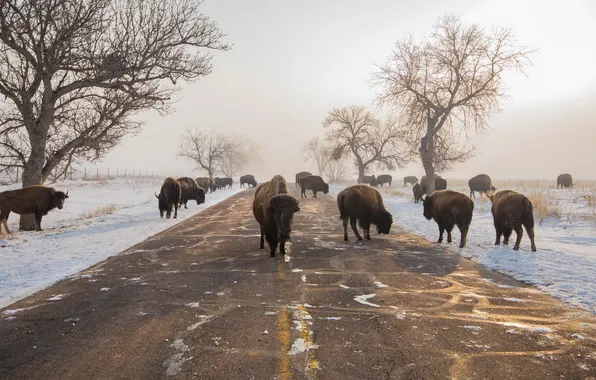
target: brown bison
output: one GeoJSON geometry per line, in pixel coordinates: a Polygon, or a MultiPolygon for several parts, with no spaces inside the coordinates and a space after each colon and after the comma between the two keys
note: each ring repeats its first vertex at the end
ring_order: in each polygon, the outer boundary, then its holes
{"type": "Polygon", "coordinates": [[[475,192],[479,192],[482,197],[482,193],[489,195],[488,192],[493,192],[497,190],[492,184],[491,178],[485,174],[481,174],[471,178],[468,182],[470,193],[470,197],[475,198],[475,192]]]}
{"type": "Polygon", "coordinates": [[[435,220],[439,228],[440,233],[438,243],[443,242],[443,234],[446,229],[448,236],[448,243],[452,242],[451,232],[455,224],[461,232],[460,248],[465,247],[467,234],[471,223],[474,205],[473,201],[467,195],[451,190],[437,190],[431,195],[423,198],[423,205],[424,209],[423,214],[425,218],[435,220]]]}
{"type": "MultiPolygon", "coordinates": [[[[435,190],[445,190],[447,187],[447,183],[445,179],[439,177],[435,177],[435,190]]],[[[427,193],[427,182],[425,177],[424,176],[420,183],[422,190],[423,194],[427,193]]]]}
{"type": "Polygon", "coordinates": [[[391,186],[392,180],[392,176],[390,175],[381,175],[376,178],[376,184],[381,186],[382,187],[384,183],[388,183],[388,186],[391,186]]]}
{"type": "Polygon", "coordinates": [[[567,174],[562,174],[557,177],[557,188],[561,187],[562,188],[569,188],[573,187],[573,182],[572,177],[570,174],[566,173],[567,174]]]}
{"type": "Polygon", "coordinates": [[[270,255],[274,258],[278,244],[280,250],[280,254],[285,255],[285,242],[290,240],[290,236],[294,213],[300,211],[299,205],[299,201],[292,196],[288,194],[288,188],[285,178],[277,174],[269,181],[263,183],[256,189],[253,205],[253,213],[260,226],[260,248],[264,249],[264,240],[267,240],[270,250],[270,255]]]}
{"type": "Polygon", "coordinates": [[[348,240],[347,230],[348,220],[349,218],[351,227],[358,240],[363,240],[356,227],[357,219],[360,226],[363,230],[364,235],[367,240],[371,240],[370,233],[370,228],[371,224],[375,224],[378,234],[389,234],[392,223],[392,215],[385,209],[381,194],[375,189],[365,185],[354,185],[343,190],[339,193],[337,199],[340,216],[343,222],[344,234],[344,241],[348,240]]]}
{"type": "Polygon", "coordinates": [[[296,174],[295,179],[295,186],[298,187],[300,183],[300,179],[304,177],[312,175],[312,173],[305,171],[304,171],[296,174]]]}
{"type": "Polygon", "coordinates": [[[412,189],[413,191],[414,196],[415,200],[415,203],[419,203],[420,200],[422,200],[423,193],[422,188],[419,183],[415,183],[412,189]]]}
{"type": "Polygon", "coordinates": [[[377,186],[377,180],[374,174],[370,176],[363,175],[365,176],[361,177],[363,178],[358,180],[358,183],[363,184],[368,184],[371,186],[377,186]]]}
{"type": "Polygon", "coordinates": [[[171,217],[172,208],[174,208],[174,214],[173,218],[176,219],[177,215],[178,206],[180,202],[181,198],[181,194],[182,190],[180,182],[175,179],[169,177],[164,180],[159,195],[155,194],[155,195],[158,200],[158,205],[160,213],[160,217],[163,218],[165,212],[167,220],[171,217]]]}
{"type": "Polygon", "coordinates": [[[245,183],[246,184],[250,187],[250,186],[255,187],[257,186],[257,183],[254,176],[249,174],[248,175],[244,175],[240,177],[240,187],[244,187],[245,183]]]}
{"type": "Polygon", "coordinates": [[[205,202],[205,190],[199,186],[194,179],[187,177],[182,177],[177,180],[181,186],[181,195],[179,203],[180,208],[183,204],[185,209],[187,208],[187,202],[190,200],[196,200],[198,206],[199,205],[205,202]]]}
{"type": "Polygon", "coordinates": [[[533,206],[530,200],[524,195],[511,190],[500,190],[490,197],[492,204],[491,211],[493,218],[496,234],[496,238],[495,245],[500,245],[501,234],[504,237],[503,244],[507,245],[513,230],[516,231],[517,238],[513,250],[519,250],[520,243],[523,235],[523,231],[522,226],[525,227],[531,242],[531,250],[536,252],[534,229],[533,206]]]}
{"type": "Polygon", "coordinates": [[[62,209],[64,205],[65,199],[69,198],[68,192],[56,191],[54,188],[38,185],[15,190],[5,191],[0,194],[0,219],[5,229],[7,234],[10,234],[7,223],[8,218],[11,212],[22,215],[27,214],[34,214],[36,221],[36,231],[42,231],[41,225],[42,217],[55,208],[62,209]]]}
{"type": "Polygon", "coordinates": [[[417,183],[418,182],[418,178],[415,176],[407,176],[402,180],[404,181],[403,184],[404,188],[409,183],[413,185],[417,183]]]}
{"type": "Polygon", "coordinates": [[[211,183],[208,177],[199,177],[195,179],[195,180],[198,186],[204,189],[206,193],[207,192],[211,192],[211,183]]]}
{"type": "Polygon", "coordinates": [[[223,183],[223,179],[218,177],[214,177],[213,179],[213,183],[215,187],[216,190],[220,190],[224,187],[223,183]]]}
{"type": "Polygon", "coordinates": [[[319,176],[313,175],[308,176],[300,178],[301,194],[301,198],[307,198],[306,194],[306,190],[312,190],[313,194],[313,198],[317,198],[317,192],[321,191],[326,195],[329,191],[329,185],[319,176]]]}
{"type": "Polygon", "coordinates": [[[229,177],[225,177],[227,178],[222,178],[221,181],[222,188],[226,188],[226,185],[228,189],[233,187],[233,179],[229,177]]]}

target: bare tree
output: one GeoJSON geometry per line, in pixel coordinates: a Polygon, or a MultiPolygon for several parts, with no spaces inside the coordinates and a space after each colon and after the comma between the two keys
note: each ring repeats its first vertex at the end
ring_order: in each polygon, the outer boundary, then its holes
{"type": "Polygon", "coordinates": [[[346,179],[346,177],[349,173],[349,171],[351,164],[347,157],[343,157],[337,160],[330,159],[326,167],[324,173],[330,183],[337,182],[346,179]]]}
{"type": "Polygon", "coordinates": [[[219,171],[224,175],[231,178],[235,176],[252,164],[260,163],[262,159],[262,146],[245,136],[233,136],[231,147],[224,155],[219,165],[219,171]]]}
{"type": "Polygon", "coordinates": [[[326,141],[317,136],[311,139],[301,147],[301,151],[302,155],[305,160],[311,160],[315,162],[317,166],[318,175],[321,176],[325,172],[328,165],[331,160],[331,157],[333,150],[332,146],[326,141]]]}
{"type": "MultiPolygon", "coordinates": [[[[24,187],[43,183],[54,170],[66,171],[70,165],[78,160],[94,161],[102,157],[125,136],[139,131],[141,123],[131,118],[141,111],[152,108],[164,113],[171,111],[171,97],[178,91],[178,81],[193,81],[210,73],[212,68],[210,50],[228,50],[229,46],[222,42],[224,35],[214,22],[200,12],[200,0],[2,0],[0,5],[0,117],[0,167],[8,171],[21,167],[24,187]]],[[[21,229],[31,229],[35,227],[33,218],[21,217],[21,229]]]]}
{"type": "Polygon", "coordinates": [[[329,112],[328,116],[323,122],[323,128],[330,128],[326,140],[333,144],[332,158],[336,160],[348,156],[352,156],[358,172],[359,180],[363,178],[366,169],[374,166],[391,170],[406,165],[408,157],[408,151],[402,146],[403,140],[403,133],[396,118],[391,116],[382,122],[376,119],[373,114],[363,106],[352,105],[344,108],[336,108],[329,112]]]}
{"type": "Polygon", "coordinates": [[[507,95],[502,76],[505,71],[511,69],[523,70],[524,65],[528,64],[531,51],[526,48],[515,46],[512,33],[509,29],[499,29],[488,33],[476,25],[465,26],[458,16],[448,15],[439,18],[432,34],[422,42],[417,42],[411,37],[398,42],[393,52],[385,64],[377,66],[378,70],[373,76],[374,82],[380,90],[378,99],[381,104],[390,104],[398,108],[407,121],[408,130],[407,138],[418,150],[428,181],[427,192],[434,191],[435,169],[448,169],[455,163],[464,161],[474,154],[474,150],[457,143],[460,133],[466,137],[473,132],[481,132],[486,129],[489,116],[500,109],[500,101],[507,95]]]}
{"type": "Polygon", "coordinates": [[[187,129],[183,135],[179,153],[181,157],[191,160],[196,164],[198,169],[206,171],[209,177],[213,177],[220,168],[227,154],[235,150],[235,143],[233,138],[225,134],[214,131],[201,131],[197,130],[193,131],[187,129]]]}

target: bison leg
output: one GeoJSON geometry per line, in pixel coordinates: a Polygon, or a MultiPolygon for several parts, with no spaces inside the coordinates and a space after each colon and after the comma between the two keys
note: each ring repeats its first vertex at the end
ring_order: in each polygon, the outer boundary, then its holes
{"type": "Polygon", "coordinates": [[[453,225],[446,227],[447,235],[447,242],[450,243],[452,242],[452,234],[451,234],[453,227],[453,225]]]}
{"type": "Polygon", "coordinates": [[[528,228],[526,225],[526,230],[530,239],[531,243],[531,250],[535,252],[536,250],[535,240],[535,236],[533,228],[528,228]]]}
{"type": "Polygon", "coordinates": [[[301,187],[301,199],[306,198],[307,198],[306,193],[306,189],[303,187],[301,187]]]}
{"type": "Polygon", "coordinates": [[[358,240],[362,240],[362,238],[357,229],[356,220],[357,222],[356,218],[350,218],[350,224],[352,229],[358,240]]]}
{"type": "Polygon", "coordinates": [[[348,225],[348,218],[346,217],[345,216],[342,220],[343,224],[344,234],[344,241],[348,241],[347,227],[348,225]]]}
{"type": "Polygon", "coordinates": [[[313,190],[313,194],[314,194],[313,198],[317,198],[317,191],[313,190]]]}
{"type": "Polygon", "coordinates": [[[263,227],[261,225],[261,230],[260,243],[260,247],[258,248],[263,249],[265,248],[264,239],[264,233],[265,235],[263,227]]]}
{"type": "Polygon", "coordinates": [[[176,219],[177,217],[178,205],[175,201],[174,206],[174,214],[173,218],[176,219]]]}
{"type": "Polygon", "coordinates": [[[444,229],[442,226],[439,226],[439,231],[440,233],[439,238],[437,242],[438,243],[442,243],[443,239],[444,229]]]}
{"type": "Polygon", "coordinates": [[[284,255],[286,254],[285,245],[285,240],[282,240],[280,243],[280,255],[284,255]]]}
{"type": "Polygon", "coordinates": [[[496,239],[494,245],[500,245],[501,241],[501,237],[503,234],[503,233],[499,225],[495,223],[496,239]]]}
{"type": "MultiPolygon", "coordinates": [[[[3,225],[5,230],[7,234],[11,234],[10,230],[8,228],[7,222],[8,216],[4,217],[3,215],[2,217],[2,225],[3,225]]],[[[1,231],[1,226],[0,228],[0,233],[1,231]]]]}
{"type": "Polygon", "coordinates": [[[467,234],[469,229],[469,226],[458,225],[461,235],[459,248],[461,248],[465,247],[467,238],[467,234]]]}
{"type": "Polygon", "coordinates": [[[42,231],[41,224],[41,222],[43,214],[38,212],[38,213],[35,214],[36,223],[36,227],[37,231],[42,231]]]}
{"type": "Polygon", "coordinates": [[[513,250],[519,250],[520,245],[523,235],[523,230],[521,226],[515,228],[516,235],[516,241],[513,250]]]}
{"type": "Polygon", "coordinates": [[[510,227],[503,227],[502,229],[504,240],[503,238],[503,243],[504,245],[508,245],[510,236],[511,236],[512,232],[512,228],[510,227]]]}
{"type": "Polygon", "coordinates": [[[366,239],[369,240],[371,240],[370,233],[370,224],[369,224],[362,230],[364,230],[364,234],[366,239]]]}

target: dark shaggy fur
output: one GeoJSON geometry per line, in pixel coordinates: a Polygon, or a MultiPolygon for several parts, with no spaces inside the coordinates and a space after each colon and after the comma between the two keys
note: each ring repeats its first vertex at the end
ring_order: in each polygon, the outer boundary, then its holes
{"type": "Polygon", "coordinates": [[[227,185],[227,188],[232,188],[233,184],[233,179],[229,177],[225,177],[227,178],[222,178],[221,181],[222,186],[224,189],[227,185]]]}
{"type": "Polygon", "coordinates": [[[378,185],[377,180],[374,174],[370,176],[363,175],[362,180],[358,180],[358,183],[364,184],[368,184],[371,186],[376,186],[378,185]]]}
{"type": "Polygon", "coordinates": [[[155,195],[158,200],[158,205],[160,212],[160,217],[163,217],[166,213],[166,218],[170,218],[173,207],[174,209],[174,219],[177,219],[177,214],[178,206],[180,202],[181,198],[181,191],[182,191],[180,182],[175,179],[169,177],[164,180],[159,195],[155,194],[155,195]]]}
{"type": "Polygon", "coordinates": [[[312,175],[312,173],[305,171],[304,171],[296,174],[295,179],[295,185],[297,188],[300,184],[300,179],[304,177],[312,175]]]}
{"type": "Polygon", "coordinates": [[[181,196],[179,204],[180,208],[183,204],[185,209],[187,208],[187,202],[190,200],[196,200],[197,205],[201,204],[205,202],[205,190],[199,186],[194,179],[187,177],[182,177],[177,180],[181,186],[181,196]]]}
{"type": "MultiPolygon", "coordinates": [[[[447,181],[444,179],[439,177],[435,177],[435,190],[445,190],[447,187],[447,181]]],[[[427,194],[427,183],[426,178],[423,177],[423,178],[420,183],[422,190],[423,194],[427,194]]]]}
{"type": "Polygon", "coordinates": [[[475,192],[479,192],[481,196],[483,193],[487,194],[490,192],[494,192],[496,189],[492,184],[491,178],[485,174],[481,174],[469,179],[468,183],[470,190],[470,197],[475,197],[475,192]]]}
{"type": "Polygon", "coordinates": [[[288,190],[286,180],[281,175],[276,175],[269,181],[262,183],[257,189],[255,193],[255,198],[253,202],[253,213],[260,226],[261,233],[260,240],[260,248],[264,249],[264,240],[267,240],[270,250],[271,257],[274,257],[279,244],[280,254],[285,255],[285,242],[290,240],[291,230],[294,213],[300,211],[298,200],[288,194],[288,190]]]}
{"type": "Polygon", "coordinates": [[[493,218],[496,234],[495,246],[500,244],[501,234],[504,237],[503,244],[507,245],[513,230],[515,230],[517,237],[515,245],[513,249],[518,251],[523,234],[522,226],[525,227],[531,242],[531,250],[536,251],[534,236],[534,229],[533,206],[530,200],[524,195],[511,190],[502,190],[490,197],[492,204],[491,210],[493,218]]]}
{"type": "Polygon", "coordinates": [[[199,177],[195,179],[195,180],[198,186],[204,189],[206,193],[207,192],[211,192],[211,183],[208,177],[199,177]]]}
{"type": "Polygon", "coordinates": [[[363,240],[356,227],[356,220],[363,230],[364,235],[366,239],[371,240],[370,233],[370,228],[371,224],[376,225],[378,234],[389,234],[392,223],[392,215],[385,209],[381,194],[375,189],[369,186],[363,185],[355,185],[345,189],[338,194],[337,202],[344,229],[344,241],[348,240],[347,230],[348,220],[349,219],[351,227],[358,240],[363,240]]]}
{"type": "Polygon", "coordinates": [[[319,176],[313,175],[308,176],[300,178],[301,198],[307,198],[306,194],[306,190],[312,190],[313,194],[313,198],[317,198],[317,192],[321,191],[326,195],[329,191],[329,185],[319,176]]]}
{"type": "Polygon", "coordinates": [[[423,200],[424,209],[423,214],[428,220],[434,219],[438,225],[440,233],[438,243],[443,242],[443,234],[446,229],[448,236],[448,243],[452,242],[451,232],[455,224],[461,232],[460,248],[464,247],[466,243],[466,238],[472,218],[474,206],[473,201],[466,195],[455,191],[447,190],[434,191],[431,196],[426,196],[423,200]]]}
{"type": "Polygon", "coordinates": [[[418,178],[415,176],[407,176],[403,178],[404,184],[403,182],[404,188],[409,183],[413,185],[417,183],[418,182],[418,178]]]}
{"type": "Polygon", "coordinates": [[[244,187],[245,183],[246,184],[250,187],[250,186],[255,187],[257,186],[257,182],[254,176],[249,174],[248,174],[240,177],[240,187],[244,187]]]}
{"type": "Polygon", "coordinates": [[[68,194],[61,191],[56,191],[54,188],[42,186],[32,186],[16,190],[6,191],[0,193],[0,219],[5,229],[6,233],[10,233],[7,224],[7,220],[11,212],[22,215],[27,214],[35,214],[37,231],[42,231],[41,225],[42,217],[55,208],[62,209],[64,205],[65,199],[69,198],[68,194]]]}
{"type": "Polygon", "coordinates": [[[422,200],[423,193],[422,188],[419,183],[415,183],[412,189],[413,190],[413,194],[415,199],[415,203],[419,203],[420,200],[422,200]]]}
{"type": "Polygon", "coordinates": [[[557,177],[557,188],[561,187],[562,188],[569,188],[573,187],[573,182],[572,177],[570,174],[566,173],[567,174],[562,174],[557,177]]]}
{"type": "Polygon", "coordinates": [[[390,175],[379,175],[376,179],[376,183],[382,187],[384,183],[386,183],[390,186],[391,186],[392,180],[392,176],[390,175]]]}

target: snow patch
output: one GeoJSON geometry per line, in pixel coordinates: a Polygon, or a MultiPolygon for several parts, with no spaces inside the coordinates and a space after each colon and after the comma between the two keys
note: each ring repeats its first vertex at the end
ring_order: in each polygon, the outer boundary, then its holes
{"type": "Polygon", "coordinates": [[[498,322],[496,323],[501,324],[508,327],[517,327],[517,328],[529,330],[542,333],[546,333],[553,332],[551,328],[543,326],[530,325],[520,324],[522,323],[504,322],[498,322]]]}
{"type": "Polygon", "coordinates": [[[289,355],[296,355],[300,353],[306,352],[313,349],[317,349],[319,346],[315,344],[308,342],[301,338],[297,338],[293,343],[289,353],[289,355]]]}
{"type": "Polygon", "coordinates": [[[471,326],[463,326],[464,329],[472,330],[474,331],[478,331],[482,329],[481,327],[477,326],[469,325],[471,326]]]}
{"type": "Polygon", "coordinates": [[[304,271],[301,269],[294,269],[291,271],[295,273],[302,272],[304,271]]]}
{"type": "Polygon", "coordinates": [[[193,302],[185,304],[186,307],[193,308],[198,308],[200,307],[200,303],[198,302],[193,302]]]}
{"type": "Polygon", "coordinates": [[[374,284],[379,288],[388,288],[389,286],[378,281],[375,281],[374,284]]]}
{"type": "Polygon", "coordinates": [[[184,355],[190,348],[184,343],[182,339],[177,339],[169,346],[179,352],[173,355],[162,363],[162,366],[166,368],[166,376],[174,376],[178,374],[182,369],[182,365],[188,361],[192,358],[185,358],[184,355]]]}
{"type": "Polygon", "coordinates": [[[366,301],[376,296],[376,294],[368,294],[366,295],[362,295],[354,297],[354,301],[355,301],[364,305],[370,306],[373,307],[379,307],[381,306],[376,304],[366,301]]]}
{"type": "Polygon", "coordinates": [[[59,294],[57,295],[56,295],[52,297],[47,299],[47,301],[55,301],[62,300],[65,295],[66,294],[59,294]]]}
{"type": "Polygon", "coordinates": [[[514,302],[523,302],[522,300],[518,298],[509,297],[505,297],[502,299],[507,301],[514,302]]]}
{"type": "Polygon", "coordinates": [[[188,331],[190,331],[194,330],[200,326],[208,322],[213,316],[201,315],[197,316],[199,317],[200,321],[191,325],[188,327],[187,328],[188,331]]]}

